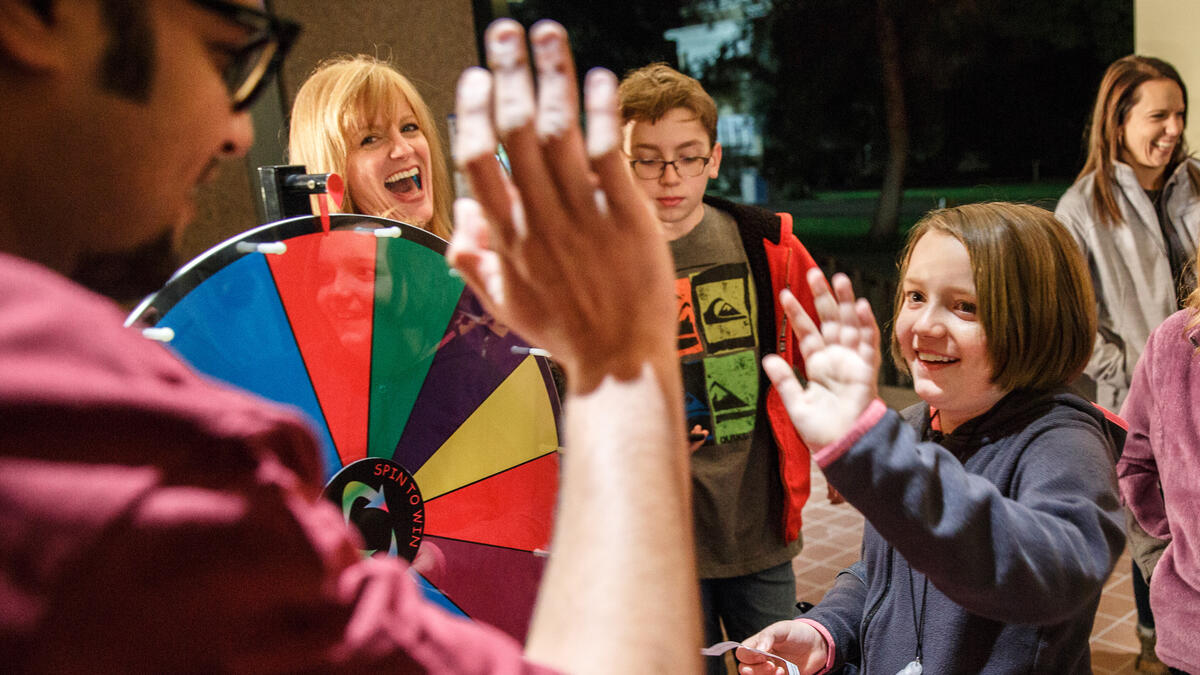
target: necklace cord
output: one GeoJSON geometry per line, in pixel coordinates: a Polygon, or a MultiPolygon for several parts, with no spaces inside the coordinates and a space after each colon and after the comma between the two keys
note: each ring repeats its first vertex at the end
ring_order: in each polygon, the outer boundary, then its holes
{"type": "Polygon", "coordinates": [[[914,630],[916,637],[916,661],[918,664],[922,663],[923,657],[922,645],[926,614],[926,603],[928,595],[928,577],[924,577],[922,596],[920,606],[920,613],[918,617],[915,593],[915,584],[911,564],[908,568],[908,574],[910,582],[910,592],[911,604],[913,615],[914,630]]]}

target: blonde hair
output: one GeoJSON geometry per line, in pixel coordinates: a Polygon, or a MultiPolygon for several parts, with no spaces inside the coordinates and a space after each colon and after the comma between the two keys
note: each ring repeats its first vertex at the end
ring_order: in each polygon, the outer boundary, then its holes
{"type": "MultiPolygon", "coordinates": [[[[1200,284],[1189,293],[1185,301],[1185,307],[1190,311],[1191,315],[1186,324],[1186,331],[1190,331],[1198,325],[1200,325],[1200,284]]],[[[1200,274],[1200,245],[1197,248],[1197,255],[1191,263],[1197,274],[1200,274]]],[[[1195,352],[1200,355],[1200,345],[1197,345],[1195,352]]]]}
{"type": "MultiPolygon", "coordinates": [[[[352,137],[372,122],[377,111],[392,111],[404,101],[411,107],[429,147],[433,187],[433,218],[423,227],[443,238],[449,238],[451,230],[450,205],[452,201],[451,184],[445,156],[433,116],[424,100],[409,80],[388,63],[366,54],[336,56],[320,63],[298,91],[291,113],[288,152],[290,162],[305,165],[313,173],[335,172],[344,177],[352,137]]],[[[342,205],[343,212],[357,213],[352,192],[348,189],[342,205]]]]}
{"type": "MultiPolygon", "coordinates": [[[[915,244],[926,232],[937,231],[959,239],[969,254],[978,301],[978,316],[986,337],[993,382],[1006,391],[1017,389],[1044,389],[1068,382],[1082,371],[1090,357],[1097,328],[1097,316],[1092,285],[1083,254],[1067,230],[1048,211],[1031,205],[1004,203],[981,203],[931,211],[911,230],[901,258],[900,277],[893,310],[898,314],[904,300],[904,280],[915,244]]],[[[890,349],[899,370],[908,372],[894,329],[890,349]]]]}

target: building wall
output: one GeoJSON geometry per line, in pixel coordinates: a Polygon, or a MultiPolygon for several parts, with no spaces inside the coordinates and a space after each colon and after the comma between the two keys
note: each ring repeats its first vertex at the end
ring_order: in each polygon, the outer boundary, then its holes
{"type": "Polygon", "coordinates": [[[225,161],[217,181],[202,188],[198,195],[198,218],[179,244],[184,261],[220,242],[256,225],[254,168],[263,164],[283,164],[286,144],[286,113],[298,88],[319,61],[335,53],[362,52],[387,58],[413,81],[439,121],[439,132],[446,141],[445,117],[453,111],[455,86],[462,69],[478,63],[472,0],[356,0],[338,3],[319,0],[273,0],[268,3],[277,14],[302,22],[304,28],[280,75],[278,86],[256,104],[252,112],[256,131],[256,144],[245,159],[225,161]]]}
{"type": "Polygon", "coordinates": [[[1189,114],[1191,123],[1185,133],[1189,148],[1194,152],[1200,151],[1200,116],[1195,113],[1196,102],[1200,100],[1200,34],[1200,3],[1193,0],[1135,0],[1134,15],[1135,50],[1138,54],[1157,57],[1168,61],[1178,70],[1189,90],[1191,103],[1189,114]]]}

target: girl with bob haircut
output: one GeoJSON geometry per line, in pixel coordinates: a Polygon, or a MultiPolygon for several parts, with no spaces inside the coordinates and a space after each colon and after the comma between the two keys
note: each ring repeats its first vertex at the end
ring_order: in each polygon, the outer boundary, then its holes
{"type": "Polygon", "coordinates": [[[430,109],[410,81],[390,64],[370,56],[359,54],[333,57],[319,64],[297,93],[290,118],[289,161],[306,166],[309,172],[336,172],[345,179],[346,193],[341,209],[346,212],[390,218],[414,224],[448,240],[452,222],[449,215],[452,194],[445,156],[430,109]]]}
{"type": "Polygon", "coordinates": [[[1196,626],[1200,625],[1200,565],[1195,553],[1200,537],[1200,525],[1195,516],[1200,505],[1195,487],[1200,481],[1200,419],[1194,413],[1200,404],[1200,290],[1192,290],[1184,309],[1174,314],[1153,331],[1134,373],[1131,389],[1122,412],[1129,425],[1129,434],[1117,468],[1122,496],[1139,523],[1152,536],[1170,540],[1150,577],[1150,601],[1154,609],[1158,657],[1175,672],[1200,672],[1200,653],[1196,648],[1196,626]]]}
{"type": "MultiPolygon", "coordinates": [[[[923,402],[900,412],[890,411],[876,395],[881,337],[867,301],[855,298],[848,277],[835,274],[831,289],[817,269],[808,273],[818,316],[810,318],[787,290],[780,296],[805,358],[808,382],[802,385],[789,367],[770,355],[762,362],[797,429],[830,482],[866,516],[861,559],[839,575],[821,603],[800,618],[772,624],[742,644],[790,659],[807,675],[853,666],[861,673],[892,675],[899,673],[1090,673],[1089,637],[1101,590],[1124,546],[1120,505],[1115,491],[1113,432],[1101,410],[1066,388],[1087,362],[1097,320],[1084,260],[1072,238],[1048,211],[1026,205],[991,203],[932,211],[912,230],[902,256],[891,350],[899,366],[908,371],[923,402]]],[[[738,649],[742,675],[782,674],[785,670],[756,652],[738,649]]]]}

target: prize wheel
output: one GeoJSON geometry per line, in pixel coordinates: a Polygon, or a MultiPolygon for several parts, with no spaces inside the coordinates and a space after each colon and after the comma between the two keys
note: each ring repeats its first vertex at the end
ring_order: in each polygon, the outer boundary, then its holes
{"type": "Polygon", "coordinates": [[[303,411],[313,426],[327,468],[325,494],[363,534],[366,555],[397,555],[407,558],[424,593],[447,610],[492,624],[524,641],[548,546],[558,484],[559,402],[547,359],[530,355],[527,344],[487,314],[473,293],[446,268],[444,241],[418,228],[387,219],[334,214],[326,231],[317,217],[300,217],[264,225],[220,244],[189,263],[132,313],[128,322],[152,325],[145,333],[163,341],[199,371],[303,411]]]}

